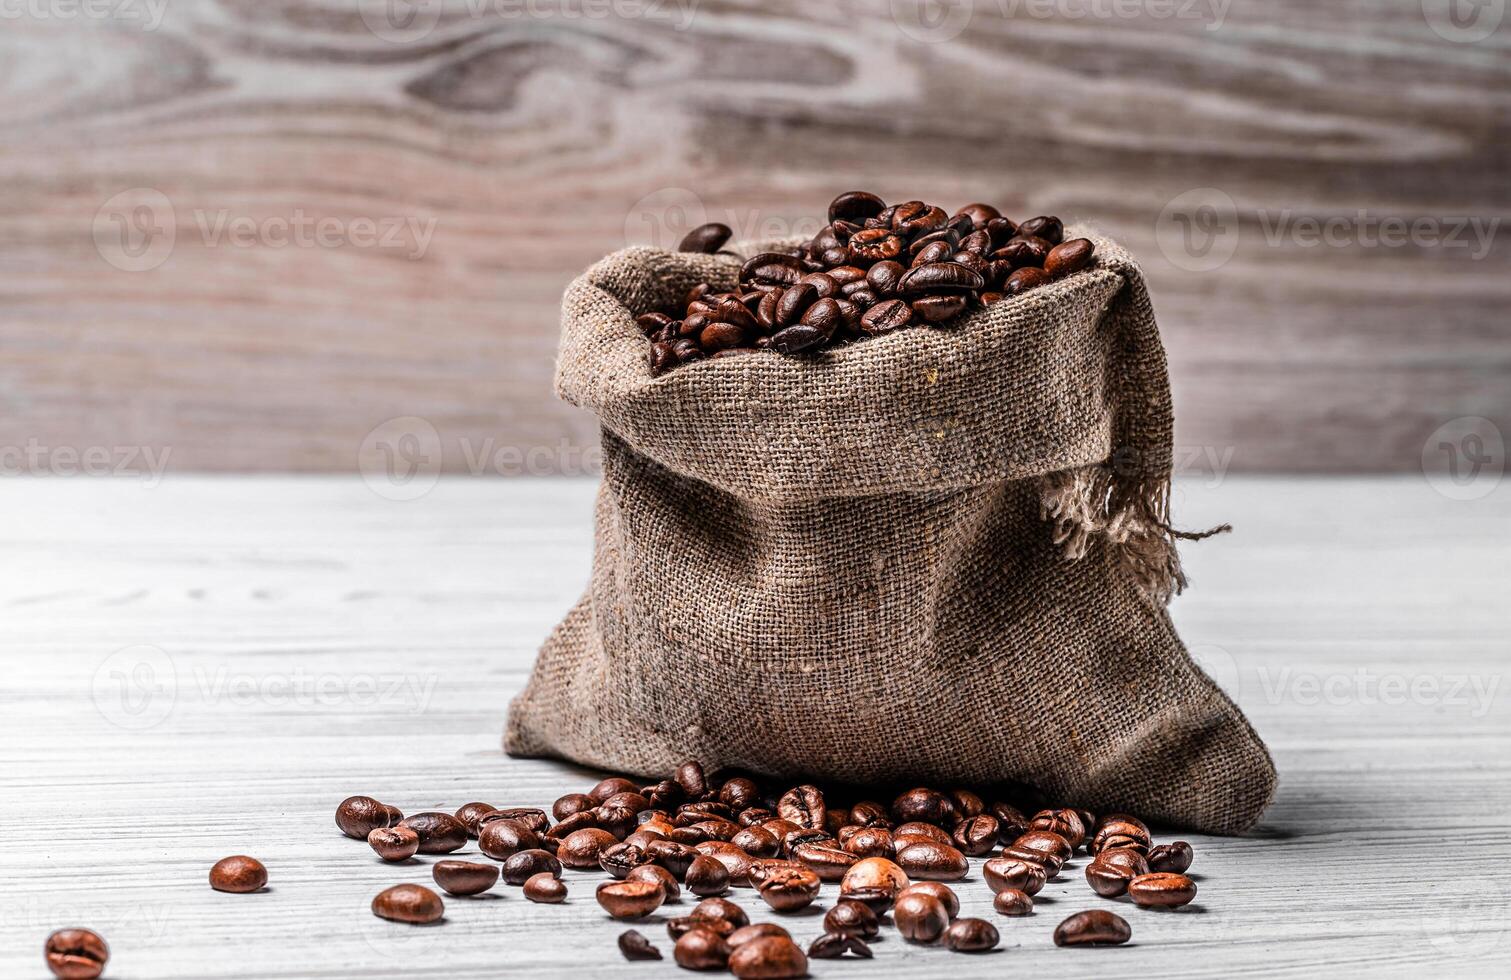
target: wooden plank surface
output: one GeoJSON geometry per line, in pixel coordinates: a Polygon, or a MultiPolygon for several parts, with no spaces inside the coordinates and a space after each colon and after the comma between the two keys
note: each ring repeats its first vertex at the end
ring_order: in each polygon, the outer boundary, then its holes
{"type": "Polygon", "coordinates": [[[5,20],[0,51],[0,445],[169,448],[177,470],[350,471],[371,430],[392,417],[420,416],[437,430],[448,468],[464,471],[483,444],[542,452],[541,469],[570,473],[594,426],[549,397],[559,292],[577,269],[626,242],[672,243],[692,220],[719,219],[752,236],[808,229],[833,194],[854,185],[957,205],[976,198],[1098,221],[1146,262],[1172,357],[1184,445],[1230,457],[1234,470],[1415,470],[1428,435],[1449,419],[1478,415],[1511,432],[1511,253],[1506,236],[1511,25],[1474,42],[1442,19],[1443,0],[1332,4],[1303,0],[955,0],[921,21],[912,2],[755,0],[392,3],[376,0],[137,0],[109,5],[116,18],[25,16],[5,20]],[[1380,244],[1381,222],[1423,222],[1428,230],[1408,243],[1380,244]],[[334,221],[326,241],[286,244],[296,222],[334,221]],[[1340,222],[1326,245],[1305,221],[1340,222]],[[408,28],[383,19],[387,10],[420,12],[408,28]]]}
{"type": "MultiPolygon", "coordinates": [[[[569,874],[574,900],[561,907],[530,906],[511,888],[483,900],[449,900],[446,923],[430,930],[388,925],[367,913],[369,898],[388,883],[429,880],[428,862],[388,868],[332,827],[334,805],[349,793],[368,792],[413,811],[473,801],[541,805],[595,777],[570,765],[504,758],[498,744],[506,702],[523,682],[538,641],[584,585],[590,553],[589,482],[444,480],[419,501],[390,502],[353,480],[173,478],[152,489],[130,481],[0,481],[0,651],[0,793],[11,815],[0,863],[7,913],[0,917],[0,977],[39,976],[41,940],[58,925],[91,924],[113,945],[112,976],[123,978],[672,976],[673,967],[623,963],[583,877],[569,874]],[[215,894],[204,883],[209,864],[229,853],[255,853],[270,866],[271,889],[251,897],[215,894]]],[[[1420,480],[1183,482],[1178,517],[1194,526],[1232,519],[1238,533],[1186,551],[1194,587],[1173,608],[1194,654],[1238,699],[1272,747],[1283,778],[1276,802],[1252,838],[1195,841],[1200,905],[1176,915],[1126,909],[1137,942],[1122,950],[1055,950],[1048,937],[1063,915],[1099,904],[1075,870],[1047,888],[1036,916],[1000,923],[1004,951],[977,959],[885,940],[873,964],[815,963],[814,977],[1159,976],[1503,976],[1511,964],[1511,714],[1504,689],[1509,498],[1504,487],[1477,502],[1448,501],[1420,480]]],[[[990,915],[984,884],[962,885],[965,908],[990,915]]],[[[783,920],[810,939],[816,918],[783,920]]],[[[745,891],[735,897],[768,920],[745,891]]]]}

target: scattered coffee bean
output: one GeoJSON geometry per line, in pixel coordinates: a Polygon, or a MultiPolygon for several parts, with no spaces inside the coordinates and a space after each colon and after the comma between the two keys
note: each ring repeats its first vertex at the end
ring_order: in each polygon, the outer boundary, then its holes
{"type": "Polygon", "coordinates": [[[443,860],[435,863],[432,868],[432,879],[447,893],[457,896],[469,896],[479,894],[493,887],[499,877],[499,868],[494,865],[457,860],[443,860]]]}
{"type": "Polygon", "coordinates": [[[1034,907],[1033,898],[1024,890],[1013,888],[1008,888],[997,892],[993,901],[994,909],[999,913],[1006,916],[1017,917],[1032,914],[1034,907]]]}
{"type": "Polygon", "coordinates": [[[802,950],[789,938],[778,936],[767,936],[750,941],[733,949],[728,958],[728,968],[738,980],[792,980],[806,976],[808,972],[807,958],[802,950]]]}
{"type": "Polygon", "coordinates": [[[444,904],[436,893],[425,887],[413,884],[401,884],[382,891],[372,900],[371,911],[376,916],[395,921],[413,924],[427,924],[440,920],[444,914],[444,904]]]}
{"type": "Polygon", "coordinates": [[[626,960],[633,961],[662,960],[662,953],[640,932],[632,929],[624,932],[618,938],[619,949],[626,960]]]}
{"type": "Polygon", "coordinates": [[[415,831],[419,837],[418,852],[424,854],[440,854],[452,852],[465,846],[469,838],[467,828],[451,814],[435,811],[417,813],[400,821],[399,825],[415,831]]]}
{"type": "Polygon", "coordinates": [[[1149,850],[1147,862],[1149,870],[1153,872],[1185,873],[1192,864],[1194,854],[1191,845],[1183,840],[1157,846],[1149,850]]]}
{"type": "Polygon", "coordinates": [[[64,980],[93,980],[101,975],[109,958],[109,948],[100,936],[91,930],[79,928],[68,928],[54,931],[46,941],[44,949],[46,965],[55,976],[64,980]]]}
{"type": "Polygon", "coordinates": [[[545,874],[560,878],[562,871],[562,865],[556,856],[542,849],[529,849],[517,852],[506,859],[501,870],[501,877],[507,885],[522,885],[537,874],[545,874]]]}
{"type": "Polygon", "coordinates": [[[1093,836],[1089,851],[1094,855],[1107,848],[1116,847],[1130,847],[1147,853],[1151,845],[1151,836],[1147,826],[1137,818],[1124,814],[1112,814],[1102,818],[1093,836]]]}
{"type": "Polygon", "coordinates": [[[550,872],[540,872],[527,879],[523,884],[522,893],[527,900],[542,904],[558,904],[564,901],[569,890],[557,875],[550,872]]]}
{"type": "Polygon", "coordinates": [[[629,881],[646,881],[655,883],[662,889],[665,903],[678,903],[681,898],[681,888],[679,882],[666,868],[652,864],[646,864],[634,868],[629,872],[624,880],[629,881]]]}
{"type": "Polygon", "coordinates": [[[728,922],[735,929],[749,924],[749,917],[742,907],[727,899],[719,897],[704,898],[695,906],[690,914],[695,920],[728,922]]]}
{"type": "Polygon", "coordinates": [[[1197,891],[1196,883],[1186,875],[1178,873],[1150,873],[1133,878],[1127,885],[1127,893],[1134,903],[1143,907],[1155,907],[1172,908],[1186,905],[1195,898],[1197,891]]]}
{"type": "Polygon", "coordinates": [[[596,891],[596,898],[601,907],[614,919],[637,919],[645,917],[662,905],[665,900],[665,894],[659,883],[643,881],[610,881],[599,885],[596,891]]]}
{"type": "Polygon", "coordinates": [[[986,855],[996,847],[1001,825],[993,815],[980,814],[961,821],[955,828],[952,835],[955,847],[964,855],[977,857],[986,855]]]}
{"type": "Polygon", "coordinates": [[[776,912],[792,912],[807,907],[817,898],[821,885],[819,875],[807,868],[792,868],[775,872],[765,877],[758,888],[761,898],[776,912]]]}
{"type": "Polygon", "coordinates": [[[713,896],[723,894],[729,886],[729,874],[724,864],[714,858],[700,854],[688,865],[684,878],[684,883],[689,890],[699,896],[713,896]]]}
{"type": "Polygon", "coordinates": [[[337,808],[335,815],[336,824],[343,834],[354,839],[365,840],[372,829],[392,826],[399,821],[391,817],[397,812],[373,798],[364,796],[353,796],[343,801],[337,808]]]}
{"type": "Polygon", "coordinates": [[[848,953],[860,958],[870,959],[874,956],[868,944],[858,936],[836,933],[825,933],[811,943],[807,952],[808,957],[814,959],[834,959],[842,957],[848,953]]]}
{"type": "Polygon", "coordinates": [[[823,926],[827,933],[858,937],[864,939],[873,939],[879,934],[880,928],[878,916],[867,906],[851,900],[840,900],[826,914],[823,921],[823,926]]]}
{"type": "Polygon", "coordinates": [[[905,940],[910,942],[926,944],[937,941],[949,925],[949,916],[943,903],[933,896],[917,892],[898,896],[892,912],[893,921],[905,940]]]}
{"type": "Polygon", "coordinates": [[[727,939],[739,928],[733,922],[717,919],[702,919],[688,915],[668,919],[666,924],[669,936],[675,941],[694,929],[703,928],[714,932],[720,936],[727,939]]]}
{"type": "Polygon", "coordinates": [[[943,793],[930,788],[915,788],[899,795],[892,803],[891,814],[901,830],[901,826],[914,821],[939,826],[953,821],[955,815],[953,801],[943,793]]]}
{"type": "Polygon", "coordinates": [[[1036,861],[1022,860],[1006,857],[998,857],[985,862],[982,867],[982,876],[994,893],[999,893],[1006,889],[1019,889],[1030,895],[1037,894],[1043,887],[1047,879],[1047,872],[1044,866],[1036,861]]]}
{"type": "Polygon", "coordinates": [[[590,810],[596,805],[590,796],[581,793],[565,794],[556,800],[552,808],[552,815],[555,820],[560,821],[578,813],[590,810]]]}
{"type": "Polygon", "coordinates": [[[563,867],[578,869],[595,869],[600,867],[599,863],[603,852],[619,842],[610,832],[597,828],[589,828],[573,832],[562,840],[557,855],[563,867]]]}
{"type": "Polygon", "coordinates": [[[718,252],[733,234],[732,229],[721,223],[708,223],[695,228],[682,239],[678,247],[678,251],[711,254],[718,252]]]}
{"type": "Polygon", "coordinates": [[[961,879],[968,873],[969,865],[964,855],[953,846],[932,841],[920,841],[899,849],[897,853],[896,862],[910,878],[937,881],[953,881],[961,879]]]}
{"type": "Polygon", "coordinates": [[[497,808],[487,803],[474,802],[465,804],[456,810],[454,815],[467,829],[471,837],[476,838],[478,830],[478,820],[485,814],[493,811],[497,808]]]}
{"type": "Polygon", "coordinates": [[[209,871],[209,884],[214,890],[233,893],[248,893],[258,891],[266,886],[268,878],[265,866],[255,858],[241,855],[222,858],[209,871]]]}
{"type": "Polygon", "coordinates": [[[784,928],[774,923],[754,923],[736,928],[726,939],[732,950],[753,940],[770,936],[776,936],[791,939],[790,933],[784,928]]]}
{"type": "Polygon", "coordinates": [[[906,894],[919,893],[930,895],[940,901],[945,907],[948,916],[952,921],[959,913],[960,908],[958,896],[955,891],[941,882],[929,880],[916,882],[908,885],[899,892],[899,898],[906,894]]]}
{"type": "Polygon", "coordinates": [[[419,842],[419,835],[412,829],[405,827],[376,828],[369,832],[367,841],[377,855],[383,860],[389,862],[402,862],[412,857],[418,852],[419,842]]]}
{"type": "Polygon", "coordinates": [[[709,928],[699,926],[691,929],[677,939],[674,948],[674,958],[679,967],[690,970],[721,970],[725,968],[730,956],[730,949],[725,938],[709,928]]]}
{"type": "Polygon", "coordinates": [[[1088,910],[1071,915],[1058,925],[1053,936],[1056,946],[1116,945],[1126,943],[1131,937],[1131,929],[1126,921],[1116,914],[1103,910],[1088,910]]]}
{"type": "Polygon", "coordinates": [[[970,953],[987,951],[996,947],[1000,939],[998,931],[990,922],[979,918],[961,918],[950,924],[944,935],[944,943],[951,950],[970,953]]]}

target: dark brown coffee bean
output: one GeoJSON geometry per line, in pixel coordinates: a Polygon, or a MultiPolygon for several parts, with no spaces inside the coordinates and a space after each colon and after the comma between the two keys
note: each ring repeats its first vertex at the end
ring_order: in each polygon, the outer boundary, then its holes
{"type": "Polygon", "coordinates": [[[451,814],[435,811],[414,814],[398,824],[413,830],[419,835],[418,852],[424,854],[443,854],[465,847],[469,838],[466,827],[451,814]]]}
{"type": "Polygon", "coordinates": [[[1012,273],[1004,283],[1002,291],[1008,296],[1014,296],[1035,288],[1048,284],[1051,280],[1048,274],[1037,268],[1028,267],[1019,269],[1012,273]]]}
{"type": "Polygon", "coordinates": [[[495,865],[457,860],[443,860],[435,863],[432,868],[432,879],[447,893],[458,896],[469,896],[479,894],[493,887],[499,877],[499,868],[495,865]]]}
{"type": "Polygon", "coordinates": [[[791,934],[784,928],[774,923],[756,923],[737,928],[726,938],[731,950],[758,939],[774,936],[791,940],[791,934]]]}
{"type": "Polygon", "coordinates": [[[986,861],[982,866],[982,876],[993,892],[998,893],[1008,889],[1022,890],[1030,895],[1037,894],[1043,887],[1048,877],[1046,867],[1035,861],[1019,860],[1006,857],[999,857],[986,861]]]}
{"type": "Polygon", "coordinates": [[[887,206],[877,195],[862,191],[850,191],[839,195],[830,203],[827,214],[829,223],[840,221],[860,223],[881,213],[887,206]]]}
{"type": "Polygon", "coordinates": [[[665,894],[659,883],[644,881],[609,881],[599,885],[595,894],[598,903],[614,919],[636,919],[645,917],[662,905],[665,900],[665,894]]]}
{"type": "Polygon", "coordinates": [[[467,829],[470,837],[476,838],[478,830],[478,821],[481,816],[498,809],[491,804],[479,802],[466,803],[456,811],[454,815],[459,822],[467,829]]]}
{"type": "Polygon", "coordinates": [[[543,873],[558,877],[562,874],[562,865],[556,856],[542,849],[528,849],[517,852],[506,859],[501,870],[501,875],[505,883],[511,885],[521,885],[536,875],[543,873]]]}
{"type": "Polygon", "coordinates": [[[1128,884],[1127,893],[1134,903],[1143,907],[1159,907],[1172,908],[1189,904],[1197,895],[1197,886],[1190,877],[1179,873],[1152,873],[1134,877],[1128,884]]]}
{"type": "Polygon", "coordinates": [[[729,923],[735,929],[749,924],[749,916],[741,906],[725,898],[711,897],[702,900],[694,907],[690,914],[696,920],[715,920],[729,923]]]}
{"type": "MultiPolygon", "coordinates": [[[[544,842],[539,835],[515,820],[494,820],[481,823],[477,846],[484,855],[503,862],[522,850],[541,849],[544,842]]],[[[605,831],[593,830],[582,832],[608,835],[605,831]]]]}
{"type": "Polygon", "coordinates": [[[1063,240],[1064,228],[1060,218],[1052,216],[1041,216],[1026,220],[1020,224],[1017,234],[1026,237],[1032,236],[1041,238],[1051,245],[1058,245],[1063,240]]]}
{"type": "Polygon", "coordinates": [[[1104,897],[1119,897],[1127,892],[1129,882],[1136,876],[1130,869],[1097,858],[1090,862],[1085,869],[1084,875],[1092,890],[1104,897]]]}
{"type": "Polygon", "coordinates": [[[962,292],[981,289],[985,283],[981,275],[954,262],[934,262],[912,268],[902,276],[898,284],[898,292],[905,297],[915,298],[922,295],[944,292],[962,292]]]}
{"type": "Polygon", "coordinates": [[[1014,840],[1028,829],[1028,820],[1018,809],[1004,802],[994,802],[989,808],[989,812],[1000,822],[999,839],[1005,843],[1014,840]]]}
{"type": "Polygon", "coordinates": [[[856,901],[840,900],[826,914],[823,921],[823,926],[827,933],[858,937],[864,939],[873,939],[880,933],[879,917],[867,906],[856,901]]]}
{"type": "Polygon", "coordinates": [[[953,951],[970,953],[987,951],[996,947],[1000,940],[998,930],[988,921],[978,918],[961,918],[950,924],[945,932],[944,944],[953,951]]]}
{"type": "Polygon", "coordinates": [[[1102,818],[1093,837],[1089,849],[1090,853],[1095,854],[1106,848],[1119,847],[1133,847],[1146,853],[1150,848],[1152,842],[1148,827],[1140,819],[1124,814],[1111,814],[1102,818]]]}
{"type": "Polygon", "coordinates": [[[911,893],[926,894],[940,901],[944,906],[951,921],[958,915],[960,909],[959,898],[955,891],[941,882],[935,881],[920,881],[909,884],[899,892],[899,898],[903,895],[911,893]]]}
{"type": "Polygon", "coordinates": [[[589,828],[573,832],[562,840],[557,855],[564,867],[579,869],[598,868],[600,858],[603,852],[617,843],[617,839],[610,833],[598,828],[589,828]]]}
{"type": "Polygon", "coordinates": [[[725,781],[719,791],[720,802],[737,812],[742,813],[752,807],[759,800],[759,788],[753,780],[745,777],[734,777],[725,781]]]}
{"type": "Polygon", "coordinates": [[[984,228],[991,237],[993,245],[999,247],[1004,244],[1016,235],[1019,229],[1017,223],[1006,217],[1001,217],[988,220],[984,228]]]}
{"type": "Polygon", "coordinates": [[[992,253],[990,257],[994,260],[1006,262],[1012,269],[1041,268],[1053,246],[1042,238],[1028,237],[1013,238],[1001,248],[992,253]]]}
{"type": "Polygon", "coordinates": [[[825,933],[811,943],[807,953],[810,959],[838,959],[849,953],[859,958],[872,959],[874,955],[868,944],[858,936],[832,933],[825,933]]]}
{"type": "Polygon", "coordinates": [[[893,921],[904,939],[910,942],[927,944],[937,941],[950,924],[946,908],[938,899],[926,894],[916,892],[898,896],[892,912],[893,921]]]}
{"type": "MultiPolygon", "coordinates": [[[[616,794],[608,798],[600,809],[606,813],[612,811],[616,813],[623,812],[636,816],[640,813],[650,808],[650,802],[646,796],[639,792],[626,792],[616,794]]],[[[606,825],[604,829],[609,829],[606,825]]]]}
{"type": "Polygon", "coordinates": [[[479,833],[489,823],[500,820],[511,820],[527,828],[537,834],[545,834],[551,824],[544,810],[531,807],[511,807],[495,809],[480,815],[477,820],[479,833]]]}
{"type": "MultiPolygon", "coordinates": [[[[900,890],[909,884],[908,876],[898,864],[891,860],[879,857],[861,859],[847,872],[841,884],[842,896],[879,890],[885,893],[889,900],[894,898],[900,890]]],[[[871,900],[865,902],[875,910],[875,906],[871,900]]]]}
{"type": "Polygon", "coordinates": [[[1147,857],[1140,851],[1131,847],[1104,848],[1097,855],[1092,863],[1100,863],[1117,867],[1127,871],[1134,877],[1148,873],[1152,870],[1149,866],[1147,857]]]}
{"type": "Polygon", "coordinates": [[[775,873],[791,869],[801,870],[807,868],[802,863],[792,859],[784,858],[763,858],[752,860],[748,872],[749,881],[752,886],[758,889],[764,880],[769,876],[775,873]]]}
{"type": "Polygon", "coordinates": [[[1065,837],[1052,831],[1036,830],[1031,829],[1018,837],[1012,844],[1013,848],[1042,853],[1057,860],[1061,866],[1073,856],[1073,848],[1065,837]]]}
{"type": "Polygon", "coordinates": [[[859,859],[856,855],[841,848],[831,846],[831,844],[817,843],[809,843],[801,844],[792,849],[792,857],[814,871],[822,881],[836,882],[842,880],[845,874],[859,859]]]}
{"type": "Polygon", "coordinates": [[[674,948],[674,958],[679,967],[690,970],[723,970],[727,964],[730,956],[730,950],[726,940],[714,931],[704,927],[694,927],[677,939],[674,948]]]}
{"type": "Polygon", "coordinates": [[[699,854],[690,846],[668,840],[654,842],[646,848],[647,854],[654,862],[670,871],[675,877],[683,878],[699,854]]]}
{"type": "Polygon", "coordinates": [[[956,847],[966,856],[983,856],[995,848],[1000,830],[1000,825],[995,817],[985,814],[981,814],[961,821],[956,827],[952,835],[956,847]]]}
{"type": "Polygon", "coordinates": [[[904,240],[890,230],[880,229],[866,229],[855,234],[847,244],[848,255],[851,260],[863,265],[881,261],[895,260],[904,253],[904,240]]]}
{"type": "Polygon", "coordinates": [[[444,905],[440,897],[428,888],[413,884],[401,884],[382,891],[371,901],[371,911],[376,916],[394,921],[415,924],[427,924],[440,920],[444,914],[444,905]]]}
{"type": "Polygon", "coordinates": [[[643,934],[636,930],[627,930],[618,937],[618,946],[625,959],[631,961],[638,961],[659,960],[663,959],[661,952],[643,934]]]}
{"type": "Polygon", "coordinates": [[[816,349],[826,343],[830,339],[830,335],[818,329],[799,324],[784,329],[772,335],[769,339],[770,349],[782,354],[796,354],[816,349]]]}
{"type": "Polygon", "coordinates": [[[898,849],[896,862],[910,878],[929,881],[952,881],[961,879],[968,873],[969,865],[965,857],[957,848],[932,841],[921,841],[898,849]]]}
{"type": "MultiPolygon", "coordinates": [[[[671,777],[685,796],[691,799],[701,798],[708,790],[705,774],[701,764],[695,760],[689,760],[677,766],[671,777]]],[[[750,321],[746,326],[755,326],[754,321],[750,321]]]]}
{"type": "Polygon", "coordinates": [[[928,323],[942,323],[958,315],[968,307],[969,299],[963,294],[938,294],[921,297],[912,301],[910,307],[915,316],[928,323]]]}
{"type": "Polygon", "coordinates": [[[843,848],[860,858],[873,857],[894,858],[895,854],[894,840],[890,831],[880,827],[864,827],[844,839],[843,848]]]}
{"type": "Polygon", "coordinates": [[[568,890],[566,886],[554,873],[542,872],[532,876],[524,882],[522,892],[525,898],[533,902],[543,904],[558,904],[566,900],[568,890]]]}
{"type": "Polygon", "coordinates": [[[1054,941],[1056,946],[1115,945],[1126,943],[1131,937],[1131,930],[1127,922],[1116,914],[1103,910],[1090,910],[1077,913],[1063,920],[1054,931],[1054,941]]]}
{"type": "Polygon", "coordinates": [[[824,826],[826,806],[823,794],[816,786],[804,785],[788,790],[778,802],[777,811],[781,818],[792,822],[803,828],[823,830],[824,826]]]}
{"type": "Polygon", "coordinates": [[[932,264],[947,262],[955,250],[951,242],[944,240],[937,240],[928,244],[914,255],[911,265],[913,269],[932,264]]]}
{"type": "Polygon", "coordinates": [[[1085,839],[1088,831],[1082,824],[1076,811],[1069,809],[1052,809],[1038,811],[1030,821],[1030,830],[1052,832],[1064,838],[1073,850],[1077,846],[1085,839]]]}
{"type": "Polygon", "coordinates": [[[809,906],[818,895],[821,885],[819,876],[808,868],[790,868],[772,872],[764,877],[758,889],[761,898],[776,912],[792,912],[809,906]]]}
{"type": "Polygon", "coordinates": [[[999,859],[1012,860],[1035,864],[1042,867],[1048,879],[1053,879],[1059,874],[1063,867],[1063,862],[1056,855],[1037,850],[1010,845],[1003,848],[999,855],[999,859]]]}
{"type": "Polygon", "coordinates": [[[109,958],[109,949],[104,940],[94,931],[80,928],[59,929],[49,936],[44,947],[45,960],[49,969],[55,976],[64,980],[93,980],[101,975],[109,958]]]}
{"type": "Polygon", "coordinates": [[[666,925],[669,936],[675,941],[692,930],[701,928],[711,931],[727,940],[738,928],[729,921],[714,919],[702,919],[688,915],[668,919],[666,925]]]}
{"type": "Polygon", "coordinates": [[[1065,242],[1052,249],[1046,257],[1043,268],[1045,272],[1055,279],[1075,273],[1089,266],[1094,254],[1094,244],[1087,239],[1081,238],[1065,242]]]}
{"type": "Polygon", "coordinates": [[[742,828],[731,840],[730,842],[755,858],[772,857],[780,853],[781,841],[768,831],[760,826],[742,828]]]}
{"type": "Polygon", "coordinates": [[[687,868],[684,878],[684,883],[690,892],[702,896],[713,896],[723,894],[729,886],[729,873],[725,865],[715,858],[700,854],[687,868]]]}
{"type": "Polygon", "coordinates": [[[905,301],[898,299],[882,300],[873,306],[862,316],[861,329],[865,334],[878,335],[906,327],[913,319],[913,308],[905,301]]]}
{"type": "Polygon", "coordinates": [[[654,311],[636,316],[636,324],[646,336],[653,338],[667,329],[674,322],[672,318],[662,313],[654,311]]]}
{"type": "Polygon", "coordinates": [[[625,879],[634,868],[647,864],[652,860],[644,848],[638,845],[629,843],[617,843],[601,850],[599,857],[599,866],[616,879],[625,879]]]}
{"type": "Polygon", "coordinates": [[[878,297],[886,298],[896,295],[898,284],[907,270],[901,263],[891,260],[878,262],[866,272],[866,280],[868,284],[878,297]]]}
{"type": "Polygon", "coordinates": [[[801,949],[789,938],[777,936],[766,936],[749,942],[733,949],[728,959],[728,968],[738,980],[794,980],[808,975],[807,958],[801,949]]]}
{"type": "Polygon", "coordinates": [[[607,831],[617,840],[622,840],[638,827],[638,817],[636,811],[625,807],[611,806],[606,803],[592,811],[598,828],[607,831]]]}
{"type": "Polygon", "coordinates": [[[393,826],[397,821],[391,821],[389,808],[373,798],[364,796],[353,796],[343,801],[336,810],[335,819],[337,825],[345,836],[364,841],[370,832],[376,828],[393,826]]]}
{"type": "Polygon", "coordinates": [[[743,283],[790,286],[796,283],[805,273],[801,261],[794,256],[771,252],[756,254],[743,265],[738,280],[743,283]]]}
{"type": "Polygon", "coordinates": [[[943,210],[920,201],[913,201],[897,206],[892,219],[893,230],[900,235],[909,238],[942,229],[948,224],[949,217],[943,210]]]}
{"type": "Polygon", "coordinates": [[[679,242],[678,252],[711,254],[716,253],[725,245],[733,234],[732,229],[722,223],[707,223],[693,229],[679,242]]]}
{"type": "Polygon", "coordinates": [[[1184,841],[1176,841],[1169,844],[1156,846],[1149,851],[1147,862],[1149,870],[1153,872],[1184,873],[1192,864],[1194,853],[1190,844],[1184,841]]]}
{"type": "Polygon", "coordinates": [[[261,862],[254,858],[241,855],[221,859],[209,871],[209,884],[215,890],[233,893],[248,893],[260,890],[267,885],[267,870],[261,862]]]}
{"type": "Polygon", "coordinates": [[[681,898],[681,890],[679,882],[667,869],[658,865],[648,864],[633,868],[626,876],[625,881],[643,881],[655,883],[662,889],[665,903],[678,903],[681,898]]]}
{"type": "Polygon", "coordinates": [[[733,886],[743,886],[749,883],[748,875],[754,859],[736,846],[722,841],[707,841],[694,846],[699,853],[713,858],[723,864],[728,874],[728,885],[733,886]]]}
{"type": "Polygon", "coordinates": [[[1002,915],[1014,917],[1026,916],[1033,913],[1034,901],[1028,892],[1015,888],[1006,888],[997,892],[994,898],[993,905],[995,910],[1002,915]]]}
{"type": "MultiPolygon", "coordinates": [[[[543,837],[553,840],[562,840],[579,830],[597,828],[597,806],[589,809],[570,815],[548,829],[543,837]]],[[[480,824],[480,840],[489,822],[485,817],[480,824]]]]}
{"type": "Polygon", "coordinates": [[[679,363],[674,351],[673,346],[670,342],[656,342],[650,347],[649,361],[650,369],[653,375],[661,375],[679,363]]]}
{"type": "Polygon", "coordinates": [[[376,828],[369,833],[367,840],[374,851],[382,860],[389,862],[401,862],[414,856],[418,851],[419,835],[411,829],[402,827],[376,828]]]}

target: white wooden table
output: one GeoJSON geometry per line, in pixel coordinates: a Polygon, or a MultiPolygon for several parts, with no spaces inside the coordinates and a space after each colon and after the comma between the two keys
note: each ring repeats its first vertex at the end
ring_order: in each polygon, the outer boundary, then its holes
{"type": "MultiPolygon", "coordinates": [[[[346,794],[369,793],[412,812],[474,801],[542,805],[594,778],[572,766],[504,758],[498,742],[507,701],[523,682],[538,641],[584,585],[590,554],[590,483],[445,480],[420,501],[388,502],[356,480],[169,478],[160,485],[62,480],[0,482],[0,650],[0,794],[8,817],[0,852],[0,977],[43,976],[40,945],[53,927],[84,923],[108,937],[113,978],[318,977],[667,976],[672,965],[625,964],[585,881],[563,907],[531,906],[512,888],[480,900],[448,900],[447,921],[436,929],[393,926],[368,914],[370,896],[396,881],[429,881],[428,862],[389,868],[333,828],[332,809],[346,794]],[[213,893],[204,880],[211,862],[230,853],[254,853],[269,865],[272,887],[251,897],[213,893]]],[[[1501,689],[1511,635],[1511,487],[1474,502],[1449,501],[1420,479],[1321,481],[1230,478],[1217,487],[1184,482],[1178,517],[1191,527],[1232,519],[1236,535],[1186,550],[1194,587],[1173,608],[1192,650],[1239,700],[1273,748],[1283,777],[1278,800],[1251,840],[1194,840],[1200,906],[1173,915],[1127,909],[1136,942],[1118,950],[1056,950],[1049,935],[1062,915],[1099,904],[1076,871],[1049,886],[1034,918],[1001,921],[1002,952],[976,958],[882,941],[875,962],[815,962],[814,977],[1500,975],[1511,969],[1511,696],[1501,689]]],[[[980,881],[961,887],[967,911],[991,915],[980,881]]],[[[800,940],[818,933],[816,918],[794,919],[800,940]]],[[[764,906],[742,891],[741,902],[762,920],[764,906]]],[[[645,930],[669,953],[663,928],[645,930]]]]}

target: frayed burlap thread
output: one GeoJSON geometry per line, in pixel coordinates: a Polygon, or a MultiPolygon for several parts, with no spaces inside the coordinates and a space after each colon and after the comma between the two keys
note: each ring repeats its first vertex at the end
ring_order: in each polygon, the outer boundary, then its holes
{"type": "Polygon", "coordinates": [[[511,706],[504,741],[511,755],[552,756],[659,778],[682,760],[855,783],[913,780],[944,785],[1028,782],[1057,799],[1098,810],[1122,809],[1191,829],[1234,834],[1253,825],[1273,795],[1276,775],[1265,747],[1234,704],[1191,661],[1169,621],[1164,602],[1184,584],[1169,512],[1173,422],[1165,358],[1140,270],[1116,243],[1080,228],[1098,244],[1094,268],[978,312],[949,329],[910,329],[802,359],[760,353],[699,363],[653,378],[634,314],[668,306],[700,280],[729,286],[739,267],[724,258],[631,248],[600,261],[566,290],[557,384],[560,395],[601,420],[605,470],[596,505],[594,566],[588,590],[544,644],[528,685],[511,706]]]}

